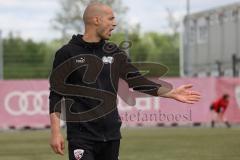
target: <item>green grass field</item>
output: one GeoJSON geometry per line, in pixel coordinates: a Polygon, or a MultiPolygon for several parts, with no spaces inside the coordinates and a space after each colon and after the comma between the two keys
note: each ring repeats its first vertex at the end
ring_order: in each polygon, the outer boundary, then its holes
{"type": "MultiPolygon", "coordinates": [[[[232,128],[231,129],[219,128],[214,129],[208,128],[151,128],[139,129],[141,128],[129,129],[126,128],[122,129],[123,137],[121,145],[120,156],[120,160],[240,160],[240,128],[232,128]]],[[[6,132],[0,132],[0,160],[66,160],[68,156],[63,157],[55,155],[51,150],[48,144],[49,133],[48,129],[43,131],[28,131],[6,132]]]]}

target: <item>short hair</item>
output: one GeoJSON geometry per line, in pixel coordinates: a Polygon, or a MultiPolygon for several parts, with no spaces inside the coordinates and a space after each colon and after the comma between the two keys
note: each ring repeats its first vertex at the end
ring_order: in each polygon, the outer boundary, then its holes
{"type": "Polygon", "coordinates": [[[89,18],[97,15],[102,13],[102,12],[101,8],[105,6],[106,6],[106,5],[97,1],[93,1],[89,3],[84,12],[83,16],[83,20],[85,24],[89,23],[89,18]]]}

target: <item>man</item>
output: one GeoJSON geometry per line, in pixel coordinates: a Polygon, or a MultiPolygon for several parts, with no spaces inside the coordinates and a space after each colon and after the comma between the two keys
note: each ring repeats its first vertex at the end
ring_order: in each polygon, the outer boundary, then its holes
{"type": "Polygon", "coordinates": [[[229,96],[228,94],[224,94],[221,98],[219,98],[213,102],[211,106],[210,107],[211,113],[212,111],[212,118],[211,125],[213,129],[215,125],[215,121],[222,122],[224,122],[229,129],[231,126],[229,122],[224,118],[224,114],[229,104],[229,96]]]}
{"type": "MultiPolygon", "coordinates": [[[[66,83],[70,84],[68,92],[74,89],[74,84],[85,86],[77,91],[83,96],[68,95],[57,91],[52,88],[59,86],[54,83],[59,78],[51,78],[50,95],[50,109],[51,137],[50,144],[54,152],[64,156],[64,140],[60,130],[59,110],[55,110],[55,107],[63,97],[73,99],[74,103],[71,107],[71,112],[79,113],[83,113],[81,117],[90,110],[94,112],[93,114],[87,114],[88,118],[82,119],[78,122],[72,119],[66,121],[67,125],[67,132],[69,159],[74,160],[117,160],[119,155],[119,149],[121,136],[120,131],[121,121],[116,106],[116,96],[118,80],[121,78],[128,82],[130,88],[154,96],[159,96],[174,99],[181,102],[192,104],[200,99],[199,93],[190,90],[193,85],[183,85],[176,89],[172,89],[164,92],[162,90],[162,85],[150,81],[144,78],[133,78],[139,73],[126,74],[129,70],[134,69],[127,58],[114,52],[109,54],[103,49],[106,42],[111,36],[111,32],[116,26],[115,18],[112,10],[109,6],[99,3],[90,3],[87,7],[84,13],[83,18],[85,25],[85,31],[84,35],[73,36],[72,40],[66,45],[57,51],[53,65],[53,71],[57,70],[55,76],[64,72],[60,70],[64,63],[68,67],[75,66],[75,63],[87,65],[87,69],[93,67],[93,71],[98,70],[100,64],[91,61],[91,56],[96,57],[96,62],[103,61],[101,71],[95,80],[92,76],[93,83],[83,79],[86,75],[91,76],[86,70],[86,66],[73,71],[66,80],[66,83]],[[100,95],[106,100],[102,103],[116,107],[108,109],[104,104],[101,108],[106,112],[102,112],[99,108],[94,110],[93,108],[99,104],[94,98],[100,95]],[[93,90],[90,88],[96,88],[95,92],[87,93],[93,90]],[[83,56],[78,59],[71,59],[79,56],[83,56]],[[95,110],[99,113],[105,114],[95,114],[95,110]],[[137,82],[141,87],[135,85],[137,82]],[[92,115],[97,116],[97,118],[92,117],[92,115]],[[141,84],[147,85],[142,87],[141,84]],[[102,96],[107,94],[107,97],[102,96]]],[[[67,117],[75,116],[73,115],[67,117]]]]}

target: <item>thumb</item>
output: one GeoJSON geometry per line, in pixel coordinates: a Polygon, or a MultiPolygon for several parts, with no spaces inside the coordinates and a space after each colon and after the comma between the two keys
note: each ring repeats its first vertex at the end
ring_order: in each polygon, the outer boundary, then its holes
{"type": "Polygon", "coordinates": [[[193,87],[193,85],[191,84],[186,84],[188,85],[184,85],[185,90],[186,89],[189,89],[193,87]]]}
{"type": "Polygon", "coordinates": [[[64,150],[62,149],[62,145],[58,145],[57,150],[57,151],[60,155],[64,155],[64,150]]]}
{"type": "Polygon", "coordinates": [[[64,150],[65,146],[64,141],[61,141],[61,149],[64,150]]]}

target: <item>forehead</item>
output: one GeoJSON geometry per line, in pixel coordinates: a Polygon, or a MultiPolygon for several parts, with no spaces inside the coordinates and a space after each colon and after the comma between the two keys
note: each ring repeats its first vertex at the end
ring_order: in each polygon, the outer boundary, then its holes
{"type": "Polygon", "coordinates": [[[113,10],[109,7],[108,6],[104,6],[103,10],[106,15],[109,16],[114,16],[113,10]]]}

